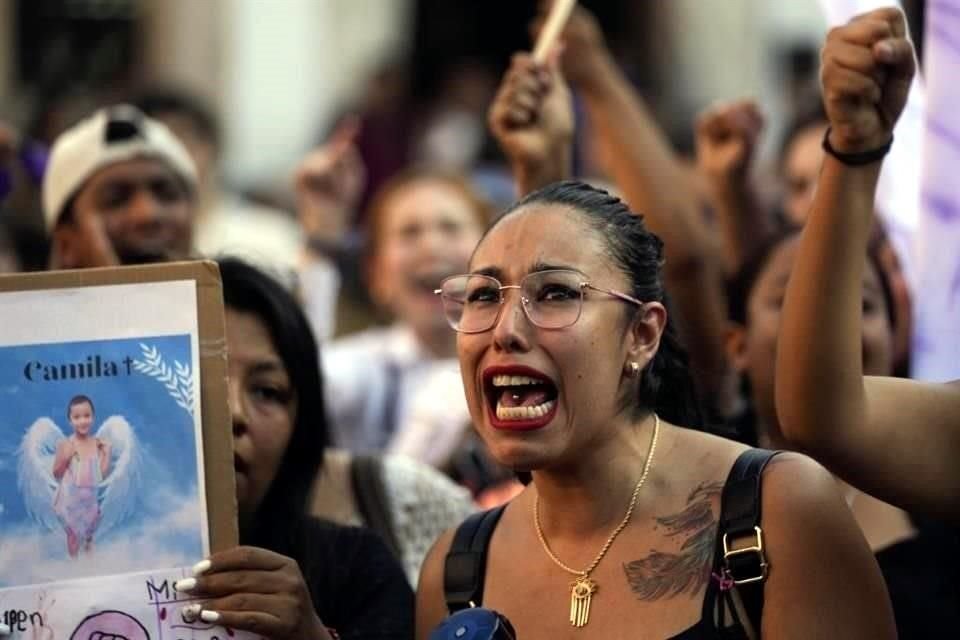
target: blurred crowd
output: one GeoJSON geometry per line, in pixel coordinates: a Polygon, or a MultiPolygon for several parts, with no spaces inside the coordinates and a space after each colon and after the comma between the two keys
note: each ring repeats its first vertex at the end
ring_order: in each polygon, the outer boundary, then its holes
{"type": "MultiPolygon", "coordinates": [[[[815,72],[790,93],[791,115],[769,164],[761,163],[768,118],[755,99],[708,104],[682,133],[664,126],[589,10],[578,6],[545,61],[518,51],[497,78],[481,65],[462,64],[441,80],[427,109],[408,109],[409,79],[399,66],[385,66],[304,157],[282,188],[237,191],[223,180],[224,134],[219,116],[201,98],[171,87],[142,87],[104,103],[45,104],[31,128],[0,123],[0,273],[140,264],[202,257],[220,260],[223,276],[243,543],[295,559],[317,616],[297,610],[288,625],[257,622],[269,637],[410,637],[417,586],[417,637],[424,638],[454,607],[449,582],[452,530],[474,513],[505,506],[486,560],[487,600],[526,637],[566,637],[567,573],[602,582],[591,637],[628,637],[610,619],[615,611],[665,637],[721,637],[705,630],[740,628],[745,637],[861,637],[951,637],[960,631],[960,539],[960,402],[957,384],[929,385],[909,380],[914,299],[883,222],[873,214],[875,167],[904,102],[897,74],[913,76],[901,12],[871,13],[828,35],[818,92],[815,72]],[[705,603],[724,602],[737,570],[724,575],[727,471],[742,452],[755,450],[784,451],[764,472],[763,525],[771,558],[762,619],[743,594],[729,625],[705,603]],[[533,422],[559,402],[567,425],[597,428],[563,443],[507,440],[509,409],[530,407],[533,422]],[[603,325],[589,305],[609,294],[642,317],[635,325],[603,325]],[[580,300],[571,322],[554,321],[554,292],[580,300]],[[588,571],[570,571],[553,554],[588,565],[630,502],[628,514],[588,571]],[[595,266],[571,291],[560,288],[570,264],[595,266]],[[556,581],[559,605],[539,608],[536,588],[556,581]],[[604,435],[603,422],[630,424],[631,440],[604,435]],[[640,390],[638,409],[623,409],[620,385],[640,390]],[[535,361],[540,349],[549,355],[550,371],[506,367],[535,361]],[[601,560],[610,548],[612,575],[627,574],[621,597],[601,560]],[[468,324],[483,295],[497,314],[468,324]],[[376,534],[360,541],[336,527],[361,527],[376,534]],[[585,210],[582,222],[548,212],[567,208],[585,210]],[[630,274],[629,286],[600,276],[619,272],[630,274]],[[611,544],[621,531],[636,553],[611,544]],[[562,626],[539,620],[559,608],[562,626]],[[502,364],[489,378],[477,361],[502,364]],[[794,452],[810,453],[834,475],[794,452]],[[613,383],[603,367],[615,359],[613,383]]],[[[252,554],[247,569],[267,570],[272,558],[252,554]]],[[[537,36],[550,3],[544,3],[529,30],[537,36]]]]}

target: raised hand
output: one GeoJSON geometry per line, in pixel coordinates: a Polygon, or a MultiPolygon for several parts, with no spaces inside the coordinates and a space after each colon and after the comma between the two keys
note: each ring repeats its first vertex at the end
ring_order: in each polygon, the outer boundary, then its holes
{"type": "MultiPolygon", "coordinates": [[[[569,167],[554,167],[558,159],[568,155],[574,127],[574,120],[570,95],[557,63],[557,51],[546,65],[537,65],[530,54],[520,53],[513,56],[512,63],[503,80],[488,113],[488,123],[491,131],[516,171],[537,174],[552,173],[563,174],[569,167]]],[[[553,175],[547,182],[568,177],[565,175],[553,175]]]]}
{"type": "Polygon", "coordinates": [[[890,142],[894,126],[905,105],[916,66],[913,47],[907,38],[906,20],[900,9],[891,7],[877,10],[858,16],[845,25],[831,29],[821,54],[821,78],[824,102],[831,128],[830,145],[839,152],[854,153],[876,149],[890,142]]]}
{"type": "Polygon", "coordinates": [[[696,150],[698,166],[705,176],[714,182],[726,183],[745,178],[749,171],[764,125],[764,117],[756,103],[751,100],[742,100],[734,102],[721,104],[711,107],[698,116],[696,124],[696,150]]]}
{"type": "Polygon", "coordinates": [[[366,170],[355,144],[360,128],[359,120],[349,116],[341,122],[327,142],[311,151],[301,162],[294,176],[298,215],[304,232],[308,238],[335,241],[342,235],[358,202],[366,181],[366,170]]]}
{"type": "Polygon", "coordinates": [[[255,633],[273,640],[328,640],[330,636],[316,614],[308,588],[297,563],[292,559],[264,549],[253,547],[238,547],[216,554],[194,568],[199,577],[180,580],[174,585],[177,590],[202,600],[201,604],[189,605],[183,611],[184,618],[189,621],[199,620],[229,628],[255,633]]]}
{"type": "Polygon", "coordinates": [[[759,202],[749,180],[749,174],[764,125],[764,118],[757,105],[750,99],[712,106],[699,116],[696,123],[696,154],[699,171],[707,180],[712,204],[718,220],[721,233],[721,254],[727,274],[735,273],[747,257],[753,254],[771,231],[770,222],[759,202]]]}

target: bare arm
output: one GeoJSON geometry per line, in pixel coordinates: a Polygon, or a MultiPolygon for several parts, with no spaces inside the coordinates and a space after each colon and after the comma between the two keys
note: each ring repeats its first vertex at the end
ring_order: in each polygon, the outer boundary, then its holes
{"type": "MultiPolygon", "coordinates": [[[[861,285],[880,163],[857,167],[845,165],[828,155],[825,159],[814,203],[802,239],[784,306],[776,375],[777,408],[784,434],[802,448],[810,451],[851,484],[905,509],[960,521],[960,419],[960,385],[863,377],[861,345],[861,285]]],[[[890,139],[892,127],[902,109],[914,68],[912,47],[906,39],[903,15],[894,8],[869,13],[830,33],[823,55],[824,97],[831,123],[830,144],[845,153],[877,148],[890,139]]]]}
{"type": "Polygon", "coordinates": [[[74,452],[74,448],[69,439],[64,439],[58,446],[56,451],[52,473],[55,479],[60,481],[70,464],[70,460],[74,452]]]}
{"type": "Polygon", "coordinates": [[[808,458],[797,454],[780,454],[764,473],[762,525],[770,570],[769,578],[764,588],[765,600],[761,635],[764,640],[803,638],[885,639],[897,638],[891,605],[879,567],[862,534],[840,494],[837,483],[827,471],[808,458]]]}
{"type": "Polygon", "coordinates": [[[548,184],[570,178],[572,169],[573,112],[570,95],[554,54],[546,65],[538,65],[528,53],[518,53],[512,57],[511,65],[503,79],[488,114],[488,125],[508,160],[516,184],[517,196],[522,196],[548,184]]]}
{"type": "Polygon", "coordinates": [[[294,175],[297,214],[305,240],[299,271],[299,296],[318,340],[323,341],[332,337],[336,329],[337,305],[343,274],[351,271],[353,255],[344,241],[366,181],[366,169],[355,144],[361,126],[356,118],[348,117],[341,122],[327,141],[310,152],[303,158],[294,175]]]}
{"type": "Polygon", "coordinates": [[[366,182],[366,169],[355,145],[360,129],[359,119],[351,116],[346,118],[339,124],[326,142],[312,150],[302,159],[294,175],[297,215],[308,243],[308,253],[312,248],[311,243],[332,247],[340,243],[347,229],[366,182]]]}
{"type": "Polygon", "coordinates": [[[757,105],[752,100],[741,100],[733,103],[717,105],[707,110],[698,117],[696,127],[697,162],[699,170],[706,178],[711,192],[711,204],[717,217],[721,238],[721,253],[726,274],[735,274],[742,264],[773,231],[771,218],[763,208],[750,181],[752,162],[764,124],[763,117],[757,105]]]}
{"type": "Polygon", "coordinates": [[[694,189],[663,133],[642,101],[611,57],[592,18],[578,8],[566,31],[567,49],[564,54],[564,70],[570,82],[582,95],[587,115],[610,161],[609,171],[633,209],[643,214],[648,227],[664,241],[666,255],[665,278],[680,325],[682,336],[690,352],[693,369],[702,389],[711,401],[716,401],[723,392],[727,366],[723,343],[726,315],[721,266],[694,189]]]}
{"type": "Polygon", "coordinates": [[[448,614],[444,598],[443,587],[444,561],[452,542],[455,530],[451,529],[446,532],[436,541],[424,560],[421,570],[416,597],[416,640],[427,640],[430,634],[448,614]]]}

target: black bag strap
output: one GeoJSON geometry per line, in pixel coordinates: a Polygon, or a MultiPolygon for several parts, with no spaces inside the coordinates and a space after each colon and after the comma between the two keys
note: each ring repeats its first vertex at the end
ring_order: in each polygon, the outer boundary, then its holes
{"type": "Polygon", "coordinates": [[[506,505],[471,515],[458,528],[445,559],[444,570],[444,596],[450,613],[474,606],[481,606],[483,596],[488,546],[494,530],[506,506],[506,505]]]}
{"type": "Polygon", "coordinates": [[[375,456],[358,455],[351,457],[350,472],[354,497],[359,514],[367,527],[371,529],[379,535],[396,558],[402,561],[401,549],[394,531],[394,524],[391,516],[390,503],[383,479],[381,460],[375,456]]]}
{"type": "MultiPolygon", "coordinates": [[[[754,629],[759,633],[764,599],[763,587],[768,573],[761,522],[761,498],[762,474],[767,463],[780,452],[754,448],[743,452],[734,462],[722,493],[721,510],[718,527],[717,560],[728,587],[735,588],[754,629]],[[753,543],[749,547],[734,548],[733,542],[751,539],[753,543]]],[[[736,611],[731,602],[727,601],[735,618],[736,611]]]]}

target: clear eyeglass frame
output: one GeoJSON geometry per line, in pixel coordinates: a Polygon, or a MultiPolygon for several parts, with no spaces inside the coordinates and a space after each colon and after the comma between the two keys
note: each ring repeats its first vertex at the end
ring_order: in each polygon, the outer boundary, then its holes
{"type": "Polygon", "coordinates": [[[440,297],[444,308],[444,315],[451,328],[460,333],[475,334],[488,331],[498,324],[506,300],[505,291],[515,289],[520,292],[521,307],[526,317],[533,325],[543,329],[554,330],[568,328],[577,322],[581,316],[587,290],[611,296],[625,302],[642,307],[644,302],[620,291],[595,286],[579,271],[568,269],[550,269],[528,273],[517,285],[504,285],[492,276],[480,274],[459,274],[444,279],[434,293],[440,297]],[[469,289],[470,280],[479,280],[489,283],[491,290],[497,290],[496,311],[486,310],[487,316],[476,326],[465,330],[462,326],[463,311],[467,302],[464,298],[469,289]],[[531,284],[542,283],[551,277],[560,278],[565,277],[570,278],[569,284],[579,295],[566,301],[576,303],[576,307],[568,306],[559,313],[556,306],[553,311],[555,321],[545,321],[546,314],[540,306],[545,303],[530,296],[539,293],[531,284]],[[464,283],[460,288],[456,287],[456,283],[464,283]]]}

